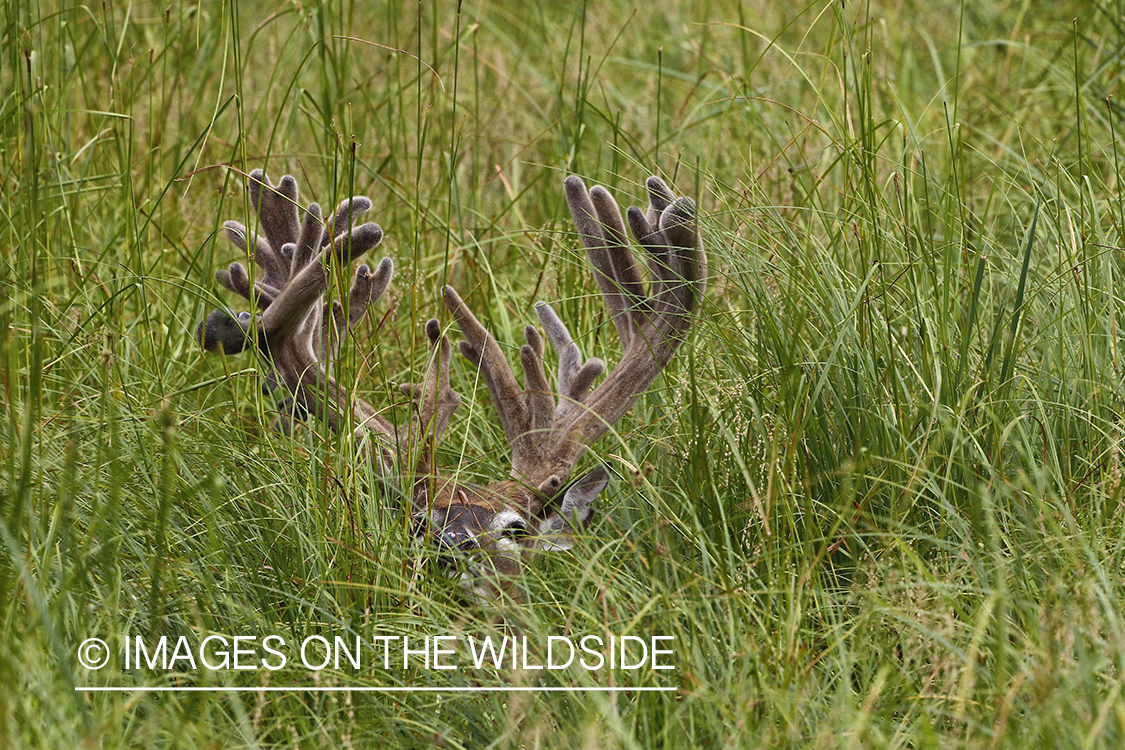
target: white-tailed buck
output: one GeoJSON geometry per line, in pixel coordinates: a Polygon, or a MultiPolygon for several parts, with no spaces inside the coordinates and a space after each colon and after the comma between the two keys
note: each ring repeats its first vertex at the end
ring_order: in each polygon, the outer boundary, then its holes
{"type": "Polygon", "coordinates": [[[328,222],[316,202],[299,211],[296,180],[286,175],[276,186],[258,169],[249,178],[250,204],[258,213],[260,234],[232,220],[223,225],[227,236],[244,251],[249,247],[262,273],[254,282],[239,262],[216,274],[221,284],[256,304],[259,314],[216,310],[198,327],[197,336],[204,349],[235,353],[251,348],[265,361],[268,384],[288,390],[279,425],[288,431],[295,419],[311,415],[326,420],[333,430],[352,429],[375,444],[375,457],[386,475],[409,463],[408,487],[418,534],[428,536],[441,555],[460,559],[461,583],[479,598],[490,599],[510,587],[528,550],[569,548],[572,534],[591,520],[591,502],[608,484],[609,472],[600,465],[571,482],[569,477],[586,449],[613,426],[652,383],[685,339],[704,292],[707,264],[698,238],[694,202],[675,197],[659,177],[648,178],[648,212],[631,207],[625,216],[634,240],[646,250],[651,279],[647,291],[631,251],[618,205],[603,187],[588,190],[577,176],[565,180],[565,193],[576,228],[623,349],[622,359],[596,388],[590,389],[607,368],[601,358],[584,359],[563,322],[548,303],[537,304],[538,319],[559,357],[554,389],[544,370],[544,340],[537,328],[527,325],[519,354],[525,378],[521,388],[499,345],[450,286],[444,288],[444,304],[464,334],[459,351],[482,372],[511,448],[511,476],[488,486],[473,486],[436,470],[431,457],[461,399],[450,387],[451,347],[435,318],[424,326],[434,352],[422,383],[409,388],[414,404],[412,424],[398,428],[365,401],[348,395],[328,372],[342,338],[389,285],[394,267],[385,257],[372,272],[365,264],[357,268],[347,304],[325,302],[329,266],[341,268],[380,243],[383,231],[373,223],[356,225],[356,218],[371,208],[371,200],[358,196],[342,203],[328,222]]]}

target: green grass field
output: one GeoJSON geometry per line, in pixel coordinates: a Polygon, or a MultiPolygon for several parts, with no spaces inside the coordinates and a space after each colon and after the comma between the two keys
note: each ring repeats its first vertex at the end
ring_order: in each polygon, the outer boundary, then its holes
{"type": "MultiPolygon", "coordinates": [[[[56,4],[5,0],[0,11],[0,492],[0,746],[19,748],[623,747],[1118,748],[1125,746],[1125,298],[1125,123],[1118,95],[1125,67],[1125,8],[1120,0],[955,2],[541,2],[56,4]],[[397,384],[416,378],[427,357],[423,321],[440,312],[440,285],[454,283],[515,360],[536,299],[552,300],[590,355],[619,357],[560,189],[567,173],[607,186],[624,204],[643,203],[643,178],[657,172],[698,202],[712,279],[690,343],[596,451],[618,474],[599,502],[599,521],[574,550],[537,556],[504,617],[530,639],[579,634],[675,636],[675,670],[401,669],[377,659],[314,671],[291,659],[282,670],[124,668],[125,638],[277,635],[292,645],[310,636],[497,635],[490,612],[459,606],[449,584],[425,571],[398,501],[377,493],[351,439],[314,423],[288,437],[269,430],[276,397],[263,395],[254,358],[202,353],[191,333],[210,309],[235,303],[213,274],[244,255],[218,234],[223,219],[249,220],[245,172],[296,175],[305,199],[333,205],[352,193],[370,196],[387,240],[369,256],[396,261],[393,286],[345,345],[336,375],[373,404],[402,409],[397,384]],[[258,687],[674,686],[675,692],[378,693],[259,691],[258,687]],[[79,665],[79,643],[103,637],[117,656],[98,672],[79,665]],[[138,690],[189,686],[245,689],[225,692],[138,690]],[[126,692],[82,693],[75,686],[124,686],[126,692]]],[[[453,384],[463,395],[440,460],[484,481],[508,474],[507,444],[478,373],[459,358],[453,384]]]]}

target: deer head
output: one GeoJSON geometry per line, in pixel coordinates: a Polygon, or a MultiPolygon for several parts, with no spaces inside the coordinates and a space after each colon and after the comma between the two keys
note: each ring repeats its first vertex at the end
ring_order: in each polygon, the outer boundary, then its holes
{"type": "Polygon", "coordinates": [[[322,418],[336,431],[354,423],[357,435],[371,436],[378,447],[377,458],[387,470],[414,452],[410,491],[417,534],[431,542],[450,570],[474,596],[489,601],[509,589],[531,550],[565,548],[593,516],[592,501],[608,485],[609,471],[601,464],[571,482],[571,475],[586,449],[614,425],[653,382],[684,341],[702,297],[706,280],[706,261],[697,234],[694,202],[674,196],[662,179],[648,178],[648,212],[631,207],[625,216],[634,240],[646,250],[651,279],[647,290],[633,257],[618,204],[604,188],[587,189],[577,176],[564,181],[571,214],[623,350],[621,360],[596,388],[590,389],[607,368],[601,358],[584,359],[566,326],[547,303],[536,305],[538,319],[558,356],[556,387],[551,386],[544,367],[544,340],[537,327],[527,326],[519,354],[525,380],[521,388],[500,347],[451,286],[444,289],[444,303],[463,334],[459,351],[482,372],[512,451],[510,477],[484,487],[436,471],[431,457],[461,399],[449,386],[451,347],[436,318],[425,325],[434,352],[421,385],[407,387],[414,404],[412,424],[400,431],[364,400],[349,397],[328,373],[342,335],[387,288],[394,267],[384,258],[373,273],[365,265],[358,268],[351,289],[346,323],[342,304],[325,304],[329,265],[345,265],[379,243],[383,232],[375,224],[354,225],[354,219],[372,206],[366,197],[342,202],[331,222],[325,222],[315,202],[298,215],[296,182],[287,175],[276,187],[257,169],[249,179],[251,205],[257,210],[264,238],[231,221],[223,226],[228,237],[241,249],[251,246],[264,276],[252,285],[246,271],[238,262],[216,275],[220,283],[258,305],[259,316],[217,309],[200,325],[196,336],[205,349],[236,353],[252,347],[267,364],[266,382],[291,394],[282,403],[282,428],[307,414],[322,418]]]}

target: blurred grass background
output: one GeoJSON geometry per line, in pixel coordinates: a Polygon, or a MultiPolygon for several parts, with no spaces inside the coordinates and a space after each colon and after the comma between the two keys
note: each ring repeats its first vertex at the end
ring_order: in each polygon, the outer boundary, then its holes
{"type": "MultiPolygon", "coordinates": [[[[0,8],[0,374],[4,389],[0,473],[0,742],[10,747],[656,747],[1119,748],[1125,741],[1125,527],[1122,510],[1122,224],[1119,84],[1125,64],[1125,16],[1120,2],[670,2],[666,3],[356,2],[76,5],[5,0],[0,8]],[[190,334],[209,308],[229,303],[213,277],[240,254],[216,234],[223,219],[249,217],[243,174],[256,167],[297,176],[304,199],[333,205],[351,193],[371,196],[397,271],[390,295],[348,341],[337,375],[367,399],[403,414],[393,384],[409,381],[426,355],[421,323],[439,310],[439,286],[452,281],[513,356],[536,299],[552,300],[590,355],[617,357],[561,194],[566,173],[605,185],[624,203],[643,203],[643,177],[658,172],[699,203],[713,279],[692,343],[598,449],[620,475],[600,504],[602,520],[574,552],[538,556],[508,614],[527,633],[675,635],[675,673],[519,675],[365,669],[169,675],[110,666],[87,674],[74,653],[85,637],[251,635],[487,633],[488,615],[459,608],[444,583],[419,573],[403,513],[374,492],[348,441],[311,428],[286,438],[263,428],[273,417],[251,358],[203,355],[190,334]],[[74,693],[74,685],[501,685],[511,678],[544,685],[676,685],[678,693],[558,694],[74,693]]],[[[467,397],[445,441],[444,460],[486,480],[506,474],[506,443],[476,374],[457,361],[453,385],[467,397]]]]}

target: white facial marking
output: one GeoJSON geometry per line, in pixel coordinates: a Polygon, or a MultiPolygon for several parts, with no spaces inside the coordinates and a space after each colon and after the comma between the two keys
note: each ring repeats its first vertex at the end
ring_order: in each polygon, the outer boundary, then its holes
{"type": "Polygon", "coordinates": [[[490,530],[497,531],[501,531],[511,526],[524,523],[523,517],[514,511],[510,509],[505,508],[496,513],[490,525],[490,530]]]}
{"type": "Polygon", "coordinates": [[[521,552],[523,547],[519,540],[508,535],[508,529],[517,528],[526,531],[527,527],[524,517],[509,509],[502,509],[495,515],[490,524],[490,530],[492,538],[491,546],[495,549],[502,552],[521,552]]]}

